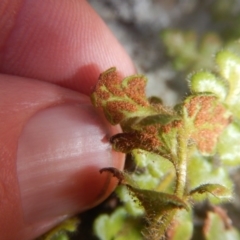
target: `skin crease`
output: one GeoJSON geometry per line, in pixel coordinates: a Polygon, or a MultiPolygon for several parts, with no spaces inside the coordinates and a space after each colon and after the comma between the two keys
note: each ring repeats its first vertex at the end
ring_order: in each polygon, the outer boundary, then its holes
{"type": "MultiPolygon", "coordinates": [[[[42,217],[39,221],[34,221],[34,216],[26,218],[28,205],[22,203],[23,189],[23,170],[19,171],[20,161],[25,161],[20,150],[25,146],[25,140],[38,121],[48,120],[49,109],[58,114],[70,114],[76,120],[78,116],[77,107],[71,107],[76,105],[87,106],[86,111],[95,116],[94,110],[91,106],[89,98],[81,94],[89,95],[93,90],[100,73],[115,65],[123,76],[134,74],[135,70],[131,60],[100,18],[85,0],[57,0],[53,1],[45,0],[39,1],[1,0],[0,6],[0,138],[0,239],[10,240],[19,239],[27,240],[36,238],[68,216],[92,207],[105,199],[112,191],[117,183],[113,181],[109,182],[108,174],[99,175],[99,167],[109,167],[109,159],[104,160],[100,163],[94,160],[89,164],[86,159],[80,159],[79,172],[82,177],[76,180],[76,186],[85,186],[78,189],[74,186],[73,191],[79,190],[80,194],[76,197],[85,205],[75,203],[74,208],[67,205],[63,207],[64,211],[49,213],[48,217],[42,217]],[[90,175],[82,166],[86,166],[97,171],[89,170],[90,175]],[[91,188],[82,183],[91,183],[91,188]]],[[[108,125],[99,115],[99,119],[93,122],[94,127],[99,130],[98,137],[104,140],[106,135],[110,135],[119,131],[119,128],[114,128],[108,125]]],[[[124,159],[123,155],[112,152],[113,166],[123,168],[124,159]]],[[[66,192],[61,195],[68,202],[70,196],[72,201],[76,202],[73,192],[66,192]]],[[[71,170],[71,164],[66,175],[70,177],[76,167],[73,163],[71,170]]],[[[71,154],[70,148],[66,148],[66,162],[71,154]]],[[[97,143],[105,148],[109,149],[108,142],[97,143]]],[[[86,124],[81,123],[82,130],[86,124]]],[[[37,201],[31,203],[38,205],[37,201]]],[[[80,116],[84,115],[85,110],[80,110],[84,112],[80,116]]],[[[55,154],[50,152],[53,158],[55,154]]],[[[45,141],[50,141],[47,137],[45,141]]]]}

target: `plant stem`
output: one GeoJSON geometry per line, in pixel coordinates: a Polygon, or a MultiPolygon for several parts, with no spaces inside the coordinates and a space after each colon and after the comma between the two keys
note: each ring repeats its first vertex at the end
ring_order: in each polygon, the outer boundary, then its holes
{"type": "MultiPolygon", "coordinates": [[[[176,182],[175,193],[178,197],[182,199],[184,196],[186,186],[187,174],[187,169],[188,149],[188,132],[183,128],[184,129],[179,132],[178,139],[178,149],[176,159],[174,159],[176,172],[176,182]]],[[[174,209],[169,212],[161,216],[162,225],[158,229],[157,233],[150,235],[152,239],[157,240],[162,239],[165,233],[166,233],[167,227],[165,227],[170,225],[177,211],[178,210],[174,209]]],[[[155,228],[153,225],[153,229],[155,228]]]]}
{"type": "Polygon", "coordinates": [[[188,159],[187,152],[188,152],[187,145],[188,133],[183,131],[186,129],[182,128],[184,129],[180,131],[178,137],[178,143],[179,143],[177,156],[178,160],[177,158],[175,169],[176,169],[176,184],[175,193],[178,197],[182,198],[184,195],[186,185],[187,173],[187,157],[188,159]]]}
{"type": "Polygon", "coordinates": [[[150,240],[162,240],[166,238],[164,237],[167,229],[171,223],[176,213],[176,209],[175,209],[161,216],[160,219],[153,224],[152,223],[151,228],[149,236],[147,239],[150,240]]]}

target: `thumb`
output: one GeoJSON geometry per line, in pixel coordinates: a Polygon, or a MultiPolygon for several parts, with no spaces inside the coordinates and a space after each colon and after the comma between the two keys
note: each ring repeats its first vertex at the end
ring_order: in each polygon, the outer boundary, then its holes
{"type": "Polygon", "coordinates": [[[31,239],[46,231],[63,218],[92,207],[108,196],[116,184],[108,174],[99,175],[99,168],[111,166],[121,168],[124,161],[123,155],[112,152],[108,138],[119,130],[110,126],[100,117],[87,98],[73,91],[46,83],[24,79],[14,80],[18,77],[2,76],[0,80],[0,96],[1,100],[0,125],[0,150],[5,157],[4,162],[0,161],[0,186],[3,190],[0,197],[7,200],[0,205],[0,233],[1,239],[31,239]]]}

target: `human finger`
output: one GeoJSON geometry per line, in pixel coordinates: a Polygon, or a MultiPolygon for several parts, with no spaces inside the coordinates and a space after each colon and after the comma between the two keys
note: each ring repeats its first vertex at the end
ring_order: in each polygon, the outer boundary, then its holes
{"type": "Polygon", "coordinates": [[[112,66],[116,66],[121,74],[125,76],[134,73],[134,66],[128,55],[101,19],[86,1],[82,0],[62,0],[54,1],[44,0],[40,1],[22,0],[9,0],[0,5],[0,12],[2,12],[0,20],[0,72],[3,73],[38,79],[67,87],[88,95],[92,92],[100,73],[112,66]]]}
{"type": "Polygon", "coordinates": [[[99,115],[90,103],[88,98],[76,92],[52,84],[34,80],[4,75],[0,75],[0,172],[0,238],[8,240],[15,239],[31,239],[40,235],[66,217],[93,207],[109,195],[116,184],[107,173],[100,175],[98,170],[109,165],[122,169],[124,161],[124,156],[112,151],[108,138],[120,129],[109,126],[99,115]]]}

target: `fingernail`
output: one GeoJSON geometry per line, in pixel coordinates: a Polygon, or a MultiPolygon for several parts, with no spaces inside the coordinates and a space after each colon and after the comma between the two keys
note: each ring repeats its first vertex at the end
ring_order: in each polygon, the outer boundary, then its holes
{"type": "Polygon", "coordinates": [[[19,139],[17,158],[17,170],[22,202],[23,211],[26,221],[42,220],[67,214],[70,215],[87,209],[95,205],[103,193],[111,184],[114,185],[108,176],[99,174],[99,169],[111,166],[121,168],[123,163],[123,155],[113,152],[108,140],[110,136],[116,133],[119,129],[111,127],[104,121],[90,104],[85,104],[75,105],[61,105],[43,110],[34,115],[26,124],[19,139]]]}

